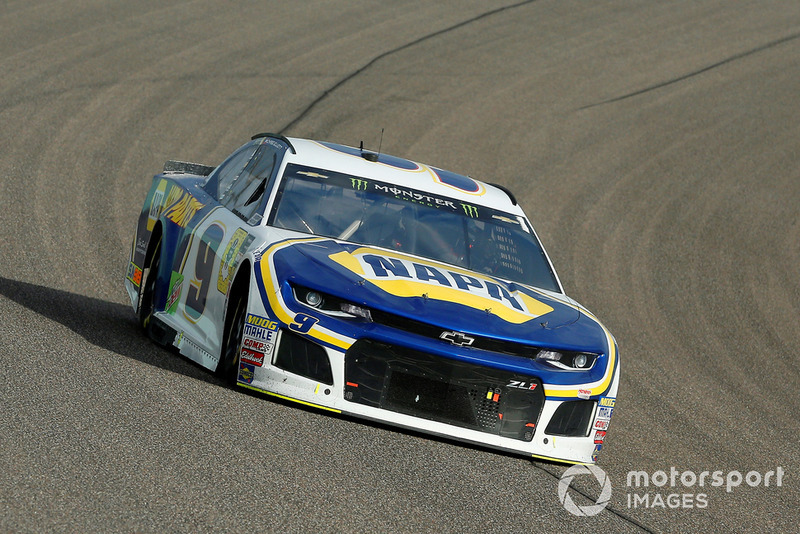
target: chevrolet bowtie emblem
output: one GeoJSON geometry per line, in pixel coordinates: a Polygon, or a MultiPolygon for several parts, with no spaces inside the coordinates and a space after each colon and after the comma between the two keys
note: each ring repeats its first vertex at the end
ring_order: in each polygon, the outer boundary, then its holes
{"type": "Polygon", "coordinates": [[[466,335],[460,332],[450,331],[444,331],[439,337],[444,340],[449,341],[451,344],[459,346],[470,346],[475,340],[475,338],[466,335]]]}

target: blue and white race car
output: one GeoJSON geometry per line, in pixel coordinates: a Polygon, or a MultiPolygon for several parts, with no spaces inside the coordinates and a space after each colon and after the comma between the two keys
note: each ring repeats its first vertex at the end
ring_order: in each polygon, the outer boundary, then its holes
{"type": "Polygon", "coordinates": [[[566,295],[535,232],[511,193],[504,188],[408,160],[341,145],[260,133],[216,167],[172,161],[152,180],[134,237],[125,286],[141,323],[151,338],[240,386],[307,405],[530,456],[573,463],[595,463],[613,411],[619,380],[619,356],[614,338],[592,314],[566,295]]]}

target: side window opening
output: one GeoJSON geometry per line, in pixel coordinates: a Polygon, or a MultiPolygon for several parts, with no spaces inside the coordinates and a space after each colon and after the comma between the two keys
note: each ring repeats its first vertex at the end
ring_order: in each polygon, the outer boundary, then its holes
{"type": "Polygon", "coordinates": [[[210,176],[204,187],[208,193],[221,202],[222,202],[230,189],[233,183],[244,170],[253,157],[258,147],[258,142],[252,141],[244,145],[225,160],[210,176]]]}
{"type": "Polygon", "coordinates": [[[271,144],[267,143],[261,145],[236,178],[232,181],[224,195],[220,200],[223,205],[250,224],[258,224],[261,219],[260,209],[262,208],[264,193],[268,190],[278,163],[279,149],[271,144]]]}

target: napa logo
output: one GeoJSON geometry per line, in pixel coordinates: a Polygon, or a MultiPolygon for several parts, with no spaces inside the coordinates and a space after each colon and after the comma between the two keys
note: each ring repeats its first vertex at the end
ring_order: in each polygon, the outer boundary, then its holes
{"type": "Polygon", "coordinates": [[[392,295],[400,297],[418,297],[462,304],[497,316],[510,323],[520,324],[551,312],[553,308],[520,291],[512,291],[502,282],[453,267],[366,248],[361,248],[351,253],[341,252],[330,255],[330,259],[392,295]]]}

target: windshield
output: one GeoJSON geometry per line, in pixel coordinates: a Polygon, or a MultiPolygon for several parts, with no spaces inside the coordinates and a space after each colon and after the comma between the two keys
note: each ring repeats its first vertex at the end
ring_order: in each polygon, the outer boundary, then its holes
{"type": "Polygon", "coordinates": [[[276,227],[363,244],[387,248],[458,266],[500,278],[558,292],[558,284],[542,249],[523,217],[400,186],[316,168],[290,164],[287,168],[268,224],[276,227]]]}

